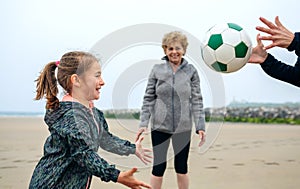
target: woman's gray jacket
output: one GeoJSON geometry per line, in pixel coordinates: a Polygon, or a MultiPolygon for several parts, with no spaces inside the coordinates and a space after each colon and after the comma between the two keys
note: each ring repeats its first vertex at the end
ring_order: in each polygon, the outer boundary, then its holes
{"type": "Polygon", "coordinates": [[[184,59],[176,72],[174,72],[167,57],[163,57],[164,63],[154,65],[150,74],[143,101],[140,119],[141,118],[140,127],[147,127],[150,121],[151,125],[151,129],[163,132],[170,133],[189,131],[192,129],[192,117],[194,120],[195,128],[197,133],[200,130],[205,131],[205,118],[203,108],[203,101],[200,86],[200,81],[198,73],[194,66],[190,64],[184,59]]]}

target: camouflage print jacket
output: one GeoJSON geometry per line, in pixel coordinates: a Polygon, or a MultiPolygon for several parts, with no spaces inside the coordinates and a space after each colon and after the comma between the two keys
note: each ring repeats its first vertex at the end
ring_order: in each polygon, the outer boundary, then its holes
{"type": "Polygon", "coordinates": [[[50,135],[47,139],[44,146],[44,154],[37,165],[32,176],[29,188],[52,188],[89,188],[92,175],[100,177],[102,181],[111,181],[116,182],[120,171],[97,154],[98,147],[100,147],[107,151],[121,155],[135,154],[135,145],[126,140],[121,139],[113,135],[109,132],[108,127],[102,112],[96,108],[89,109],[77,102],[60,102],[60,107],[53,111],[47,110],[44,120],[49,127],[50,135]]]}

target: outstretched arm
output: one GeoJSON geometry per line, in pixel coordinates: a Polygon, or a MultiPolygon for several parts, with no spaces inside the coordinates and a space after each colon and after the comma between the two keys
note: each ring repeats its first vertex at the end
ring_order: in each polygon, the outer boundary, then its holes
{"type": "Polygon", "coordinates": [[[141,189],[143,187],[147,188],[151,188],[151,186],[143,182],[136,179],[133,175],[137,170],[137,168],[133,168],[130,170],[125,172],[121,172],[119,175],[117,182],[122,184],[130,188],[135,189],[141,189]]]}
{"type": "Polygon", "coordinates": [[[107,123],[103,117],[104,116],[101,116],[102,120],[102,128],[105,130],[102,132],[102,136],[100,144],[102,148],[113,153],[119,154],[120,155],[124,155],[135,154],[142,162],[146,164],[151,162],[152,155],[151,157],[150,153],[152,152],[151,150],[147,148],[143,148],[142,144],[141,144],[144,138],[145,137],[140,137],[135,141],[135,145],[127,140],[121,139],[118,137],[109,132],[108,126],[107,123]]]}
{"type": "Polygon", "coordinates": [[[249,60],[247,61],[250,63],[254,63],[261,64],[262,69],[270,76],[279,80],[284,81],[299,87],[300,85],[300,59],[298,56],[298,60],[294,66],[288,65],[278,60],[273,56],[272,55],[267,53],[265,48],[261,41],[260,36],[258,33],[257,38],[257,46],[252,49],[252,53],[249,60]]]}
{"type": "Polygon", "coordinates": [[[279,17],[277,15],[275,18],[275,23],[273,23],[270,21],[262,17],[258,18],[268,27],[264,27],[258,26],[255,28],[259,31],[269,34],[268,36],[260,36],[259,39],[262,40],[268,40],[273,42],[269,45],[265,47],[265,49],[269,49],[275,47],[275,46],[279,47],[286,48],[290,45],[294,38],[294,33],[290,31],[279,21],[279,17]]]}
{"type": "Polygon", "coordinates": [[[262,17],[259,18],[264,24],[268,26],[268,28],[259,26],[255,29],[271,35],[267,36],[262,36],[261,37],[259,33],[256,38],[257,42],[257,46],[252,49],[252,53],[248,62],[251,63],[256,63],[261,64],[262,69],[270,76],[280,80],[294,85],[300,87],[300,58],[298,57],[297,61],[294,66],[289,65],[282,62],[278,60],[270,54],[268,54],[266,50],[277,46],[277,47],[286,48],[290,51],[296,50],[294,51],[299,57],[300,51],[300,34],[295,32],[295,35],[290,31],[284,27],[277,16],[275,19],[275,24],[262,17]],[[269,40],[273,42],[265,47],[262,42],[262,40],[269,40]]]}
{"type": "Polygon", "coordinates": [[[137,138],[135,145],[136,143],[136,151],[135,153],[138,158],[145,164],[151,163],[152,156],[149,154],[153,151],[151,149],[145,148],[142,147],[142,144],[141,144],[144,138],[143,136],[139,136],[138,140],[137,138]]]}
{"type": "Polygon", "coordinates": [[[257,46],[252,49],[252,53],[249,60],[247,61],[250,63],[255,63],[260,64],[262,63],[267,59],[268,55],[268,54],[260,38],[260,34],[257,34],[256,38],[257,44],[257,46]]]}

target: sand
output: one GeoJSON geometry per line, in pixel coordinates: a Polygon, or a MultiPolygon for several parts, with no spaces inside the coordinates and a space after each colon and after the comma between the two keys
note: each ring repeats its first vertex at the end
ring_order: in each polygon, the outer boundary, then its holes
{"type": "MultiPolygon", "coordinates": [[[[196,135],[193,135],[189,160],[190,189],[251,189],[255,188],[260,189],[296,189],[300,188],[300,126],[275,125],[227,123],[209,123],[207,126],[207,143],[199,149],[197,145],[198,139],[196,135]]],[[[0,120],[0,188],[14,188],[18,189],[23,188],[28,188],[28,184],[35,166],[43,153],[43,146],[45,139],[48,135],[48,131],[43,122],[43,118],[17,117],[2,118],[0,120]]],[[[135,165],[140,171],[134,176],[148,183],[151,172],[151,165],[143,165],[140,160],[133,155],[128,157],[114,155],[100,150],[99,153],[110,162],[117,165],[120,170],[127,170],[135,165]]],[[[111,132],[121,137],[133,141],[138,122],[134,120],[107,120],[110,127],[111,132]]],[[[164,189],[173,189],[177,188],[176,179],[173,166],[172,152],[170,149],[168,166],[165,175],[163,186],[164,189]]],[[[91,188],[114,189],[126,187],[115,183],[105,183],[94,176],[91,188]]],[[[144,146],[150,147],[150,135],[145,135],[144,146]]]]}

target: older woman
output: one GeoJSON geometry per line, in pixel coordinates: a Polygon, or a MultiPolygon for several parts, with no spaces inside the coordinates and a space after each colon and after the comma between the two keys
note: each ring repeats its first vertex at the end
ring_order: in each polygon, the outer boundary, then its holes
{"type": "Polygon", "coordinates": [[[162,58],[165,63],[155,65],[152,70],[150,75],[144,97],[141,115],[140,127],[137,135],[137,139],[146,130],[151,117],[151,135],[154,159],[151,180],[152,189],[157,189],[161,188],[163,177],[166,167],[167,152],[171,140],[175,156],[174,165],[177,176],[178,189],[187,189],[189,184],[188,174],[188,168],[187,164],[189,151],[192,126],[192,116],[194,120],[196,131],[200,138],[200,146],[205,140],[205,123],[202,99],[200,87],[200,80],[197,71],[193,65],[189,64],[183,57],[185,55],[188,44],[186,36],[180,32],[176,31],[165,34],[163,38],[162,43],[162,47],[166,56],[162,58]]]}

